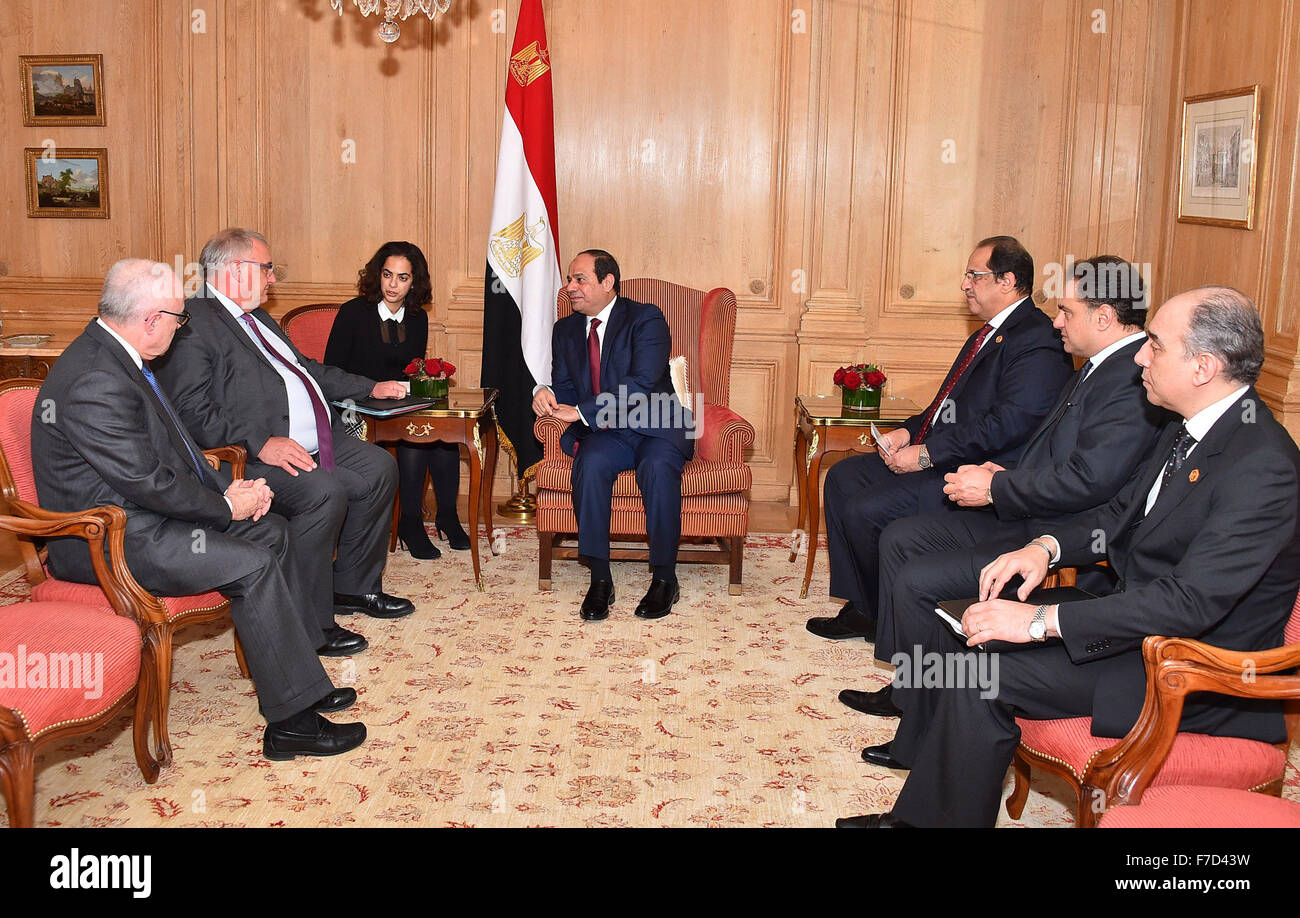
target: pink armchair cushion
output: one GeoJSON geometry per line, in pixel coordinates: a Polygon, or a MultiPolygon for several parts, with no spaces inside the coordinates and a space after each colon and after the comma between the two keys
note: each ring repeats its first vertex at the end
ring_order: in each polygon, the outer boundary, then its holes
{"type": "Polygon", "coordinates": [[[282,329],[297,348],[307,357],[318,362],[323,361],[328,340],[339,306],[330,306],[319,308],[309,308],[291,317],[287,316],[282,329]]]}
{"type": "MultiPolygon", "coordinates": [[[[741,492],[749,489],[752,483],[752,473],[749,467],[740,463],[708,463],[693,459],[684,466],[682,477],[682,493],[683,497],[741,492]]],[[[573,460],[565,454],[545,460],[537,466],[536,477],[538,490],[544,489],[571,493],[573,460]]],[[[616,479],[613,493],[615,497],[642,497],[633,471],[624,471],[616,479]]]]}
{"type": "MultiPolygon", "coordinates": [[[[1179,732],[1163,765],[1153,781],[1153,785],[1195,784],[1249,790],[1276,780],[1282,775],[1286,759],[1285,753],[1273,745],[1253,740],[1179,732]]],[[[1080,782],[1093,757],[1099,752],[1116,744],[1119,740],[1092,736],[1091,732],[1092,720],[1086,717],[1055,720],[1031,720],[1016,718],[1022,731],[1021,746],[1042,756],[1064,762],[1080,782]]]]}
{"type": "Polygon", "coordinates": [[[1218,787],[1192,786],[1163,786],[1149,788],[1143,795],[1140,805],[1115,806],[1108,809],[1099,822],[1099,828],[1137,828],[1160,827],[1215,828],[1257,827],[1262,828],[1300,828],[1300,804],[1263,794],[1218,787]]]}
{"type": "Polygon", "coordinates": [[[1284,644],[1288,645],[1293,644],[1300,643],[1300,592],[1298,592],[1296,601],[1293,607],[1292,612],[1284,631],[1284,644]]]}
{"type": "MultiPolygon", "coordinates": [[[[0,608],[0,653],[8,655],[0,658],[0,705],[14,711],[23,722],[32,741],[45,732],[71,722],[92,718],[111,707],[136,685],[139,674],[142,638],[135,621],[96,609],[64,603],[26,602],[0,608]],[[48,659],[51,654],[90,654],[90,668],[74,668],[67,657],[61,669],[48,659]],[[43,671],[45,687],[32,687],[27,681],[43,671]],[[25,661],[21,688],[17,671],[20,659],[25,661]],[[95,654],[102,654],[102,672],[95,664],[95,654]]],[[[77,664],[84,664],[87,658],[79,656],[77,664]]]]}
{"type": "Polygon", "coordinates": [[[39,390],[35,388],[16,388],[5,391],[0,397],[0,445],[14,480],[19,499],[38,506],[31,455],[30,432],[33,410],[39,390]]]}
{"type": "Polygon", "coordinates": [[[755,434],[753,426],[737,413],[725,407],[706,404],[702,418],[696,419],[700,425],[700,437],[696,443],[696,458],[702,461],[739,463],[743,461],[744,450],[754,442],[755,434]]]}
{"type": "MultiPolygon", "coordinates": [[[[34,601],[75,603],[94,607],[111,608],[103,591],[98,586],[48,578],[32,587],[31,596],[34,601]]],[[[189,614],[213,610],[228,601],[223,595],[214,590],[202,594],[180,597],[158,596],[167,610],[168,619],[173,621],[189,614]]]]}

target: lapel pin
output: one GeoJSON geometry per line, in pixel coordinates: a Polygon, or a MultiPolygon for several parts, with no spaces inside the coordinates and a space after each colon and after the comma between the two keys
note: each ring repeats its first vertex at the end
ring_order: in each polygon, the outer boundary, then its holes
{"type": "Polygon", "coordinates": [[[1189,482],[1193,483],[1197,482],[1200,476],[1199,469],[1193,469],[1189,474],[1189,482]]]}
{"type": "Polygon", "coordinates": [[[995,343],[1000,344],[1004,338],[1000,335],[995,338],[995,343]]]}

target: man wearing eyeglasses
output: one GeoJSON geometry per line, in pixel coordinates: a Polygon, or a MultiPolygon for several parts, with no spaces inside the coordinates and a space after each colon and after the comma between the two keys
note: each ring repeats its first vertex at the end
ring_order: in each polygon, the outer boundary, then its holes
{"type": "Polygon", "coordinates": [[[214,235],[199,254],[206,282],[199,295],[185,301],[193,321],[179,333],[158,374],[187,426],[205,448],[227,443],[241,445],[249,452],[249,476],[265,477],[276,495],[273,511],[288,517],[301,577],[328,641],[318,650],[322,655],[347,656],[368,646],[362,636],[336,625],[333,615],[360,612],[379,618],[398,618],[414,612],[411,602],[383,593],[382,582],[391,509],[396,487],[396,463],[386,451],[348,435],[329,402],[349,399],[403,397],[406,389],[400,382],[376,382],[309,359],[296,349],[262,305],[275,278],[269,244],[262,234],[232,227],[214,235]]]}
{"type": "MultiPolygon", "coordinates": [[[[151,369],[186,321],[179,282],[168,265],[130,258],[114,265],[106,275],[98,315],[55,363],[36,398],[31,426],[33,466],[41,506],[47,511],[70,512],[91,506],[113,505],[125,510],[124,557],[134,578],[147,589],[164,595],[189,595],[217,590],[227,596],[266,723],[263,755],[278,760],[343,753],[363,743],[367,731],[362,723],[335,724],[317,713],[343,710],[357,701],[354,688],[334,688],[315,653],[323,635],[296,579],[286,520],[269,511],[274,497],[265,480],[254,475],[233,482],[223,471],[211,469],[159,386],[151,369]]],[[[49,540],[49,563],[56,578],[84,583],[97,582],[85,543],[62,537],[49,540]]]]}
{"type": "Polygon", "coordinates": [[[928,408],[885,436],[892,451],[851,456],[833,466],[827,476],[822,504],[826,514],[831,596],[847,600],[836,617],[812,618],[805,627],[813,634],[830,639],[875,638],[879,541],[883,528],[896,519],[945,508],[944,475],[966,464],[989,461],[1005,467],[1015,462],[1032,433],[1049,412],[1074,368],[1049,319],[1033,302],[1034,260],[1013,236],[993,236],[980,241],[968,259],[961,288],[970,312],[986,323],[967,340],[928,408]]]}

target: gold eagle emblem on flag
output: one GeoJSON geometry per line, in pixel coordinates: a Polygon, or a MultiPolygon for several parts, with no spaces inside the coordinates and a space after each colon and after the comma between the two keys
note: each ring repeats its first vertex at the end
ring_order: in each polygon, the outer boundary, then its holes
{"type": "Polygon", "coordinates": [[[526,226],[526,213],[493,235],[490,242],[491,251],[500,264],[502,271],[507,275],[514,278],[520,277],[524,268],[543,253],[544,245],[541,241],[546,228],[545,219],[540,217],[533,226],[526,226]]]}
{"type": "Polygon", "coordinates": [[[549,69],[549,52],[545,47],[539,47],[539,41],[534,41],[514,55],[509,62],[509,69],[512,76],[522,87],[526,87],[532,82],[546,73],[549,69]]]}

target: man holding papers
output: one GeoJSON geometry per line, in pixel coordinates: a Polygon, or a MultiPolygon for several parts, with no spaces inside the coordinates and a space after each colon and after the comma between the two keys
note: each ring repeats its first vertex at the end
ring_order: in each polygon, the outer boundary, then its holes
{"type": "MultiPolygon", "coordinates": [[[[904,713],[890,752],[910,773],[892,812],[837,820],[841,827],[934,826],[993,826],[1005,772],[1020,736],[1015,717],[1046,719],[1091,715],[1096,736],[1120,737],[1132,727],[1143,704],[1145,681],[1140,646],[1147,634],[1193,637],[1238,652],[1278,647],[1300,583],[1300,451],[1252,387],[1264,359],[1260,320],[1250,299],[1231,288],[1205,287],[1172,297],[1151,321],[1147,341],[1136,356],[1150,400],[1183,418],[1166,426],[1145,466],[1110,503],[991,562],[965,595],[978,593],[982,601],[969,607],[961,620],[971,646],[993,640],[1038,645],[1000,655],[999,680],[992,697],[981,698],[979,689],[910,687],[897,692],[904,713]],[[1017,576],[1024,579],[1015,595],[1023,600],[1053,565],[1089,563],[1107,559],[1119,579],[1114,592],[1089,601],[1037,606],[998,596],[1017,576]]],[[[1286,735],[1278,704],[1209,696],[1190,699],[1183,712],[1182,730],[1276,742],[1286,735]]],[[[911,617],[907,634],[929,652],[964,652],[963,646],[933,610],[937,600],[949,598],[929,592],[895,603],[895,613],[911,617]]]]}

